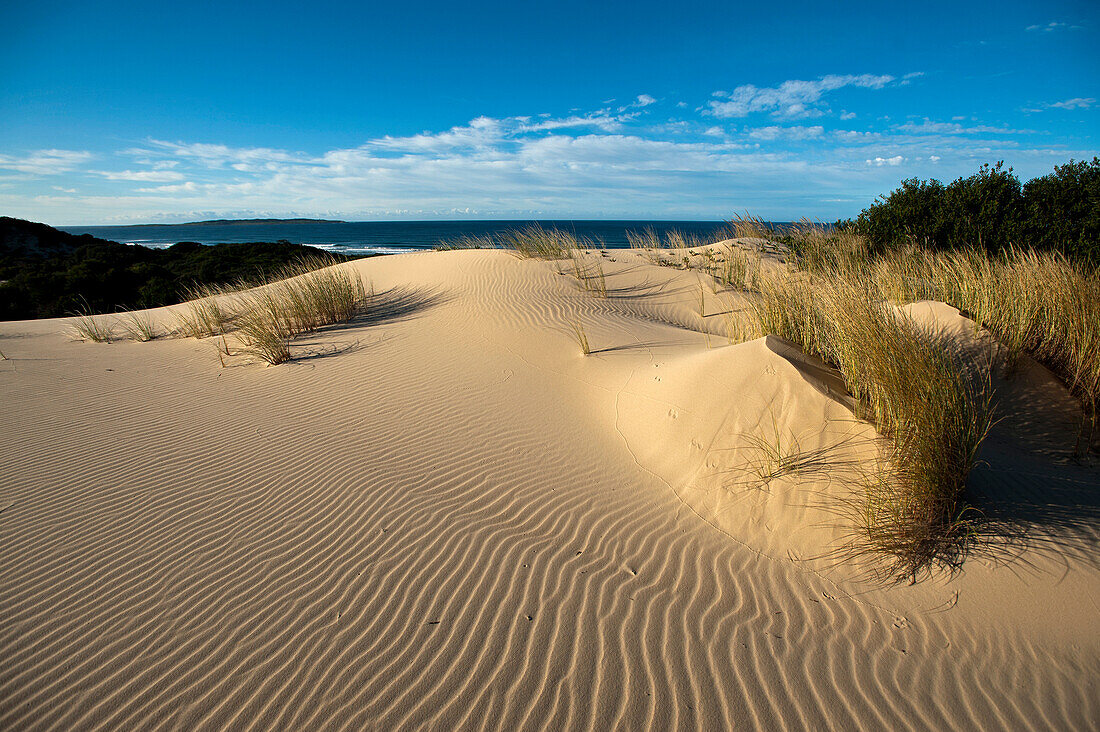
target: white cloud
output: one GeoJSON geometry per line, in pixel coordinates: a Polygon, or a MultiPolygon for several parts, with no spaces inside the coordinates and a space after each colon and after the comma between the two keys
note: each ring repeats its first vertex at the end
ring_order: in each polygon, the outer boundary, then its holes
{"type": "Polygon", "coordinates": [[[855,119],[857,115],[853,112],[847,112],[846,110],[842,110],[841,114],[839,115],[839,119],[845,121],[855,119]]]}
{"type": "Polygon", "coordinates": [[[892,166],[898,166],[903,162],[904,157],[900,155],[897,155],[889,158],[877,157],[866,160],[866,165],[880,167],[885,165],[892,166]]]}
{"type": "Polygon", "coordinates": [[[1044,25],[1037,24],[1028,26],[1025,30],[1035,32],[1033,31],[1051,32],[1067,26],[1067,23],[1061,22],[1056,22],[1052,21],[1044,25]]]}
{"type": "Polygon", "coordinates": [[[181,173],[165,169],[159,170],[135,171],[128,170],[118,171],[88,171],[91,173],[102,177],[108,180],[119,181],[152,182],[169,182],[182,180],[184,177],[181,173]]]}
{"type": "Polygon", "coordinates": [[[783,139],[788,140],[803,140],[819,138],[824,134],[824,128],[819,125],[810,127],[800,126],[785,127],[773,126],[745,129],[746,135],[752,139],[768,141],[783,139]]]}
{"type": "MultiPolygon", "coordinates": [[[[662,105],[641,94],[627,106],[497,118],[479,117],[450,128],[410,135],[374,137],[357,146],[311,151],[154,139],[92,163],[91,153],[52,150],[0,157],[0,199],[0,210],[57,224],[104,221],[107,216],[138,220],[298,215],[358,219],[401,217],[574,217],[578,218],[719,217],[736,207],[779,218],[792,215],[846,216],[853,212],[826,202],[868,200],[897,183],[900,168],[913,175],[964,173],[989,160],[1040,161],[1046,168],[1069,157],[1090,157],[1095,152],[1074,150],[1052,137],[1043,149],[1025,147],[1024,130],[919,120],[897,125],[865,115],[867,130],[834,130],[819,124],[765,124],[735,128],[705,115],[686,114],[650,120],[662,105]],[[61,170],[70,174],[39,181],[43,175],[61,170]]],[[[791,87],[742,93],[747,102],[775,115],[786,115],[794,104],[805,114],[822,113],[827,87],[839,88],[835,81],[809,89],[791,87]]]]}
{"type": "Polygon", "coordinates": [[[826,75],[814,81],[788,80],[774,88],[759,88],[751,84],[739,86],[732,92],[714,92],[713,99],[707,102],[707,112],[719,118],[744,117],[757,112],[769,112],[775,116],[794,118],[822,115],[822,111],[813,106],[820,101],[824,94],[849,86],[872,89],[880,89],[894,80],[894,76],[864,74],[859,76],[847,75],[826,75]]]}
{"type": "Polygon", "coordinates": [[[937,122],[926,119],[920,124],[910,122],[897,126],[897,130],[905,133],[916,134],[943,134],[952,135],[975,134],[1005,134],[1010,135],[1033,134],[1035,130],[1025,130],[985,125],[976,125],[965,127],[957,123],[937,122]]]}
{"type": "Polygon", "coordinates": [[[185,183],[135,189],[139,192],[148,193],[190,193],[200,190],[199,186],[194,181],[189,181],[185,183]]]}
{"type": "Polygon", "coordinates": [[[1054,108],[1070,110],[1082,108],[1088,108],[1095,104],[1096,98],[1082,98],[1078,97],[1059,102],[1052,103],[1046,106],[1050,108],[1054,108]]]}
{"type": "Polygon", "coordinates": [[[0,155],[0,169],[7,169],[38,176],[53,175],[70,172],[78,168],[82,164],[92,160],[95,156],[90,152],[53,149],[35,151],[20,157],[0,155]]]}

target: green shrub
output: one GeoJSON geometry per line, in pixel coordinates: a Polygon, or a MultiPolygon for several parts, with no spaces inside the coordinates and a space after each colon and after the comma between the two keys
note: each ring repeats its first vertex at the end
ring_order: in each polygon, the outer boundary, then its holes
{"type": "Polygon", "coordinates": [[[875,252],[914,244],[935,250],[975,247],[991,254],[1022,247],[1061,251],[1075,260],[1100,264],[1100,159],[1094,158],[1092,162],[1071,162],[1056,168],[1052,174],[1031,180],[1022,186],[1010,168],[1005,168],[1002,162],[982,166],[976,174],[945,185],[937,180],[924,181],[915,178],[902,181],[900,187],[863,210],[849,228],[866,237],[875,252]]]}
{"type": "Polygon", "coordinates": [[[1028,181],[1023,187],[1027,244],[1045,250],[1060,250],[1074,258],[1100,264],[1100,159],[1094,157],[1091,162],[1070,162],[1065,165],[1055,167],[1055,173],[1028,181]]]}

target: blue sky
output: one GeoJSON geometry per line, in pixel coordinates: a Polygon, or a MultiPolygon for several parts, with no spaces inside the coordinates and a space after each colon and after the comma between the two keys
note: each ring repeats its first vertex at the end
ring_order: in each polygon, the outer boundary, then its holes
{"type": "Polygon", "coordinates": [[[0,4],[5,43],[0,45],[0,213],[59,225],[185,221],[211,217],[312,216],[356,220],[462,218],[565,218],[720,219],[743,210],[770,219],[847,217],[909,177],[952,179],[1002,158],[1024,179],[1050,172],[1054,165],[1100,154],[1100,8],[1095,2],[760,3],[699,2],[405,3],[190,3],[46,2],[0,4]]]}

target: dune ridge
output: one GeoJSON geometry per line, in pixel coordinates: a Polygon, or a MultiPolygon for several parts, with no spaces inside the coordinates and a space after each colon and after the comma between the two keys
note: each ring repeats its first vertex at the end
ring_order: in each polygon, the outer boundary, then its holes
{"type": "MultiPolygon", "coordinates": [[[[1046,523],[1011,556],[977,554],[958,573],[909,587],[879,585],[826,551],[844,530],[820,503],[844,490],[843,479],[780,479],[763,488],[731,482],[725,472],[743,464],[744,436],[772,424],[802,435],[807,448],[828,442],[812,429],[828,422],[871,439],[813,363],[773,338],[728,346],[722,316],[699,315],[699,273],[652,265],[637,253],[616,251],[603,258],[609,297],[592,297],[550,262],[522,260],[502,251],[454,251],[376,258],[347,265],[402,305],[295,341],[299,360],[271,368],[238,356],[222,369],[210,341],[91,344],[68,341],[58,320],[0,324],[0,393],[11,418],[0,436],[0,658],[0,727],[11,729],[423,729],[713,729],[717,728],[1086,729],[1100,720],[1097,531],[1046,523]],[[573,321],[583,322],[594,352],[584,358],[568,332],[573,321]]],[[[977,483],[993,497],[1047,492],[1052,461],[1039,449],[1020,472],[1010,437],[993,437],[1003,459],[978,472],[977,483]]],[[[1086,492],[1096,470],[1062,467],[1056,478],[1086,492]]],[[[721,312],[734,300],[703,289],[707,311],[721,312]]]]}

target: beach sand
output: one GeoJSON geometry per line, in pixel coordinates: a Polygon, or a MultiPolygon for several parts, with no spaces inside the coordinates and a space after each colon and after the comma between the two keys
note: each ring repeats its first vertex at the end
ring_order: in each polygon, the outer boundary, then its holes
{"type": "MultiPolygon", "coordinates": [[[[730,346],[725,333],[734,296],[716,295],[702,273],[654,264],[635,251],[600,254],[609,297],[593,297],[552,262],[525,260],[502,251],[449,251],[375,258],[353,263],[377,295],[365,318],[295,340],[296,361],[273,367],[235,355],[221,365],[212,338],[97,344],[71,341],[61,320],[0,323],[0,399],[6,420],[0,436],[0,723],[3,729],[868,729],[1098,729],[1100,723],[1100,471],[1068,461],[1079,407],[1050,374],[1031,363],[999,391],[1003,414],[971,479],[973,500],[998,526],[954,572],[942,571],[913,585],[883,583],[870,560],[850,558],[852,472],[876,451],[874,428],[854,418],[842,385],[831,372],[774,336],[730,346]],[[828,459],[801,474],[762,480],[762,441],[771,438],[828,459]],[[593,352],[585,358],[571,331],[582,326],[593,352]]],[[[948,306],[918,302],[909,310],[967,338],[974,326],[948,306]]]]}

